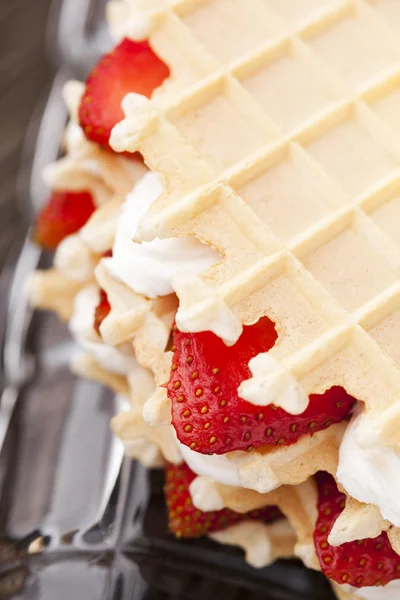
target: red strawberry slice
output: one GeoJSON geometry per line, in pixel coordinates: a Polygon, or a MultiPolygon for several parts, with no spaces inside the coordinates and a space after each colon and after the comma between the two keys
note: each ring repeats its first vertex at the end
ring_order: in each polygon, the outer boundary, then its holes
{"type": "MultiPolygon", "coordinates": [[[[94,328],[97,333],[101,336],[100,327],[104,319],[107,317],[111,310],[111,306],[108,300],[108,297],[106,293],[103,289],[100,289],[100,295],[99,302],[95,310],[94,324],[94,328]]],[[[112,257],[113,253],[112,249],[108,250],[101,255],[105,258],[112,257]]]]}
{"type": "Polygon", "coordinates": [[[176,330],[174,334],[174,356],[170,380],[167,385],[168,395],[172,402],[172,421],[180,441],[192,449],[205,454],[213,453],[220,454],[235,450],[248,450],[267,445],[290,445],[306,434],[312,434],[348,417],[355,400],[339,387],[333,387],[322,395],[311,395],[309,405],[301,415],[294,416],[273,405],[264,407],[256,406],[240,398],[237,391],[241,382],[251,377],[248,361],[260,353],[270,350],[278,338],[273,322],[264,316],[255,325],[244,327],[241,337],[235,345],[227,347],[222,340],[210,332],[184,333],[176,330]]]}
{"type": "Polygon", "coordinates": [[[102,58],[87,79],[85,92],[82,99],[79,111],[79,117],[80,123],[88,139],[109,148],[109,140],[111,132],[114,126],[123,119],[123,112],[121,106],[122,100],[128,93],[133,92],[149,97],[156,88],[168,77],[170,72],[168,66],[156,55],[147,42],[135,42],[125,38],[114,50],[102,58]]]}
{"type": "Polygon", "coordinates": [[[276,506],[270,506],[244,514],[240,514],[228,509],[218,511],[202,512],[193,505],[189,490],[189,485],[196,476],[184,462],[181,466],[168,465],[166,469],[166,478],[165,493],[168,511],[169,525],[169,531],[179,537],[200,537],[212,532],[219,531],[246,519],[258,520],[267,523],[283,516],[276,506]]]}
{"type": "Polygon", "coordinates": [[[103,289],[100,289],[100,298],[99,303],[95,309],[94,326],[95,331],[100,335],[100,327],[103,321],[108,315],[110,313],[111,307],[107,295],[103,289]]]}
{"type": "Polygon", "coordinates": [[[85,191],[78,192],[66,191],[54,191],[36,219],[33,231],[33,239],[43,247],[49,250],[54,250],[64,238],[80,230],[85,224],[95,210],[95,205],[92,197],[90,193],[85,191]]]}
{"type": "Polygon", "coordinates": [[[345,495],[339,492],[335,481],[331,475],[324,473],[318,473],[317,478],[319,496],[318,503],[318,518],[314,535],[314,541],[317,554],[322,570],[327,577],[341,584],[345,583],[356,587],[383,586],[393,580],[400,578],[400,556],[392,549],[387,534],[383,533],[375,538],[360,540],[343,544],[337,547],[332,547],[328,542],[328,537],[337,518],[344,509],[346,499],[345,495]]]}

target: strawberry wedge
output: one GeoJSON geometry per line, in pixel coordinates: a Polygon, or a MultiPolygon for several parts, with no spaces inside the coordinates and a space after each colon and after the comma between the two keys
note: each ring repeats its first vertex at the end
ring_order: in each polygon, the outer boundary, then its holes
{"type": "Polygon", "coordinates": [[[47,250],[54,250],[64,238],[80,230],[86,223],[95,210],[95,205],[92,197],[89,192],[54,191],[39,214],[34,225],[33,232],[33,240],[47,250]]]}
{"type": "Polygon", "coordinates": [[[99,303],[95,309],[94,324],[94,328],[96,332],[100,335],[100,327],[105,318],[107,317],[111,310],[111,308],[106,292],[102,289],[100,289],[100,296],[99,303]]]}
{"type": "Polygon", "coordinates": [[[174,355],[170,379],[167,385],[168,395],[172,402],[172,419],[179,441],[197,452],[205,454],[221,454],[236,450],[248,451],[266,445],[291,445],[304,435],[310,435],[344,419],[349,415],[355,400],[340,387],[334,387],[321,395],[311,395],[308,407],[302,414],[293,416],[277,406],[269,405],[264,407],[256,406],[239,397],[238,388],[241,382],[250,378],[251,374],[248,364],[253,357],[272,348],[277,340],[277,334],[273,323],[265,316],[252,326],[244,327],[242,335],[234,346],[227,347],[222,340],[210,332],[185,333],[175,330],[173,340],[174,355]]]}
{"type": "Polygon", "coordinates": [[[85,91],[80,104],[79,113],[80,124],[88,139],[110,149],[109,142],[111,132],[114,126],[123,119],[123,112],[121,106],[122,101],[128,93],[133,92],[150,97],[155,89],[160,86],[169,75],[169,67],[157,57],[147,42],[135,42],[125,38],[113,51],[102,57],[87,79],[85,91]]]}
{"type": "Polygon", "coordinates": [[[169,465],[166,469],[165,495],[168,509],[169,530],[177,537],[201,537],[213,532],[223,530],[230,526],[249,519],[256,520],[266,523],[276,520],[282,516],[277,507],[271,506],[249,512],[245,514],[240,514],[228,509],[217,511],[204,512],[197,509],[192,502],[189,490],[190,484],[196,476],[185,463],[179,466],[169,465]]]}
{"type": "Polygon", "coordinates": [[[400,556],[392,549],[387,534],[383,533],[376,538],[366,539],[346,543],[336,547],[329,546],[328,537],[336,520],[344,508],[346,499],[345,495],[340,493],[332,476],[325,473],[318,473],[317,480],[319,497],[318,502],[318,518],[314,535],[314,542],[321,569],[328,578],[340,584],[346,584],[356,587],[383,586],[396,579],[400,579],[400,556]]]}

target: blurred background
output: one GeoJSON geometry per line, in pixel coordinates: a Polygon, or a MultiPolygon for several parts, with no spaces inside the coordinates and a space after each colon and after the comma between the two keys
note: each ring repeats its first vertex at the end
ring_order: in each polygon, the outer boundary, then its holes
{"type": "Polygon", "coordinates": [[[41,96],[48,90],[53,74],[53,70],[46,52],[46,25],[51,0],[0,0],[0,145],[0,206],[1,210],[0,229],[0,266],[2,266],[12,242],[24,227],[16,199],[17,177],[25,134],[36,104],[41,96]]]}

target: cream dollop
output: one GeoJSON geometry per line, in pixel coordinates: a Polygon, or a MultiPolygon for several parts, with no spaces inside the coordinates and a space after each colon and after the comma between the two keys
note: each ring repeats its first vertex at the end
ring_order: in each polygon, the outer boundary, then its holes
{"type": "MultiPolygon", "coordinates": [[[[119,0],[117,1],[112,1],[107,4],[107,20],[113,39],[118,41],[126,37],[137,41],[148,39],[152,32],[154,22],[154,18],[151,13],[147,15],[145,10],[140,10],[140,4],[137,2],[128,2],[119,0]]],[[[147,7],[151,8],[152,1],[147,0],[147,7]]]]}
{"type": "Polygon", "coordinates": [[[194,451],[182,444],[179,444],[183,458],[193,472],[199,475],[207,476],[215,481],[226,485],[235,486],[242,486],[239,477],[238,466],[225,455],[204,455],[194,451]]]}
{"type": "Polygon", "coordinates": [[[353,595],[355,600],[357,599],[366,600],[398,600],[400,597],[400,580],[395,580],[390,582],[385,586],[380,587],[372,586],[374,587],[355,588],[351,588],[343,586],[345,591],[353,595]]]}
{"type": "Polygon", "coordinates": [[[297,415],[303,413],[307,408],[309,401],[308,396],[299,384],[295,378],[284,365],[271,355],[267,353],[261,353],[250,360],[249,365],[252,374],[252,378],[244,381],[240,384],[238,391],[240,396],[246,400],[257,406],[265,406],[273,404],[282,408],[289,413],[293,415],[297,415]]]}
{"type": "Polygon", "coordinates": [[[210,247],[195,238],[185,238],[157,239],[150,242],[137,243],[133,241],[140,219],[148,210],[153,203],[163,192],[162,178],[156,173],[147,173],[136,185],[122,207],[113,250],[113,256],[104,260],[106,267],[111,275],[123,282],[135,292],[151,298],[167,295],[173,292],[171,282],[176,275],[186,272],[199,274],[204,272],[221,259],[220,255],[210,247]]]}
{"type": "MultiPolygon", "coordinates": [[[[71,119],[67,125],[65,131],[64,136],[65,144],[67,148],[69,154],[76,155],[81,154],[83,150],[87,147],[88,143],[84,133],[82,129],[78,123],[71,119]]],[[[94,171],[98,174],[100,174],[98,168],[94,171]]]]}
{"type": "Polygon", "coordinates": [[[94,321],[95,309],[99,302],[99,287],[95,284],[90,284],[86,286],[76,295],[74,303],[74,313],[69,323],[70,331],[80,346],[92,354],[99,364],[106,370],[122,375],[126,375],[137,366],[137,362],[134,356],[132,347],[128,344],[115,348],[104,344],[94,329],[94,321]]]}
{"type": "Polygon", "coordinates": [[[357,432],[363,417],[363,413],[357,413],[353,418],[346,430],[340,447],[337,479],[351,496],[361,502],[378,506],[383,517],[398,527],[400,526],[400,506],[399,502],[400,492],[400,456],[392,447],[380,445],[371,448],[362,446],[358,443],[357,432]]]}

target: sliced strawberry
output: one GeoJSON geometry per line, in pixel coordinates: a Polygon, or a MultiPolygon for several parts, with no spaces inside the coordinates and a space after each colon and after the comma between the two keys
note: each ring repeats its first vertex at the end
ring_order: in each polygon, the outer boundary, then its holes
{"type": "Polygon", "coordinates": [[[302,415],[294,416],[272,405],[264,407],[256,406],[240,398],[237,390],[242,381],[250,378],[249,360],[260,353],[270,350],[276,342],[277,336],[274,325],[268,318],[264,317],[255,324],[244,328],[241,336],[235,345],[227,347],[220,338],[209,332],[191,334],[174,331],[174,356],[170,380],[167,385],[168,395],[172,402],[172,421],[180,441],[192,449],[205,454],[213,453],[220,454],[235,450],[247,450],[267,445],[290,445],[306,434],[312,434],[348,417],[355,400],[339,387],[333,387],[322,395],[311,395],[309,405],[302,415]]]}
{"type": "Polygon", "coordinates": [[[386,532],[375,538],[360,540],[333,547],[328,542],[328,537],[337,518],[344,509],[346,499],[345,495],[339,492],[335,481],[331,475],[324,473],[318,473],[317,478],[319,496],[318,503],[318,518],[314,535],[315,546],[322,570],[327,577],[341,584],[345,583],[356,587],[383,586],[393,580],[400,578],[400,557],[392,548],[386,532]]]}
{"type": "Polygon", "coordinates": [[[277,506],[270,506],[244,514],[240,514],[228,509],[218,511],[202,512],[193,505],[189,490],[189,485],[196,476],[184,462],[181,466],[169,465],[166,470],[166,478],[165,493],[168,511],[170,532],[179,537],[200,537],[212,532],[221,530],[246,519],[258,520],[267,523],[277,519],[282,516],[277,506]]]}
{"type": "Polygon", "coordinates": [[[36,220],[33,231],[33,239],[43,247],[49,250],[54,250],[64,238],[80,230],[85,224],[95,210],[95,205],[92,197],[89,192],[54,191],[39,214],[36,220]]]}
{"type": "MultiPolygon", "coordinates": [[[[94,324],[94,328],[97,333],[101,336],[100,327],[104,319],[107,317],[111,310],[111,306],[108,300],[108,297],[106,293],[103,289],[100,289],[100,295],[99,302],[95,310],[94,324]]],[[[111,249],[103,253],[103,258],[112,257],[113,253],[113,249],[111,249]]]]}
{"type": "Polygon", "coordinates": [[[107,295],[103,289],[100,289],[100,298],[99,303],[95,309],[94,326],[95,331],[100,335],[100,327],[103,321],[108,315],[110,313],[111,307],[107,295]]]}
{"type": "Polygon", "coordinates": [[[125,38],[112,52],[103,56],[86,81],[86,88],[80,105],[79,114],[80,123],[88,139],[109,148],[109,140],[111,132],[114,126],[123,119],[123,112],[121,106],[122,100],[128,93],[133,92],[149,97],[156,88],[168,77],[170,72],[168,66],[156,55],[147,42],[135,42],[125,38]]]}

